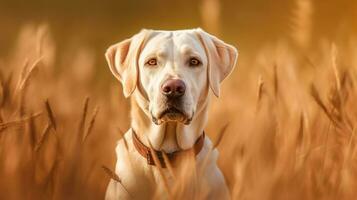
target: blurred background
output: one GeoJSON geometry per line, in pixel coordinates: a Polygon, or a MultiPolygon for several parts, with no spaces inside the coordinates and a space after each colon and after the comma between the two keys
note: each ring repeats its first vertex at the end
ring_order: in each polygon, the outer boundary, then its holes
{"type": "Polygon", "coordinates": [[[110,177],[104,173],[114,169],[115,159],[114,149],[116,142],[129,127],[129,100],[123,97],[120,85],[111,74],[104,59],[104,53],[110,45],[132,36],[143,28],[175,30],[200,27],[238,48],[239,56],[237,68],[223,84],[220,99],[213,98],[209,121],[206,131],[214,142],[220,129],[230,123],[218,148],[220,152],[219,164],[226,177],[233,199],[355,199],[357,183],[357,147],[354,133],[357,122],[357,108],[354,103],[357,96],[356,83],[357,79],[356,68],[357,0],[270,0],[179,0],[175,1],[159,0],[119,0],[113,1],[85,0],[36,0],[30,1],[16,0],[0,1],[0,145],[0,199],[102,199],[110,177]]]}
{"type": "Polygon", "coordinates": [[[347,39],[356,34],[356,11],[357,3],[352,0],[342,0],[338,1],[332,0],[319,1],[295,0],[276,0],[272,1],[256,0],[203,0],[191,1],[185,0],[175,1],[153,0],[147,1],[141,0],[121,1],[123,0],[101,2],[93,0],[87,1],[81,0],[71,1],[67,0],[57,1],[50,1],[36,0],[29,2],[18,0],[7,1],[1,0],[0,15],[1,34],[0,41],[0,55],[7,55],[24,24],[47,24],[54,39],[57,43],[57,47],[59,54],[79,43],[83,43],[93,50],[98,57],[98,64],[104,65],[102,57],[103,52],[111,43],[129,37],[143,28],[160,29],[183,29],[201,27],[231,43],[239,47],[243,59],[268,44],[275,43],[283,39],[291,39],[306,40],[307,46],[315,46],[322,39],[338,40],[347,39]],[[297,34],[305,34],[307,38],[303,38],[297,34]]]}
{"type": "Polygon", "coordinates": [[[234,77],[242,76],[238,81],[247,76],[255,64],[259,51],[268,51],[267,48],[274,48],[282,43],[290,45],[289,49],[301,51],[306,51],[305,54],[318,54],[318,50],[325,42],[341,44],[345,49],[351,46],[357,31],[357,3],[353,0],[327,0],[323,1],[309,0],[276,0],[272,1],[256,0],[204,0],[190,1],[186,0],[174,1],[156,0],[104,1],[106,2],[92,0],[88,1],[81,0],[71,1],[49,1],[37,0],[29,2],[18,0],[7,1],[1,0],[0,13],[0,24],[1,28],[0,43],[0,56],[5,59],[15,50],[19,35],[31,26],[44,26],[55,46],[56,51],[53,60],[57,65],[70,60],[71,54],[76,54],[81,49],[91,54],[94,67],[93,72],[99,75],[94,78],[100,81],[112,80],[103,55],[108,46],[131,36],[143,28],[175,30],[200,27],[234,45],[239,49],[239,69],[235,71],[234,77]]]}

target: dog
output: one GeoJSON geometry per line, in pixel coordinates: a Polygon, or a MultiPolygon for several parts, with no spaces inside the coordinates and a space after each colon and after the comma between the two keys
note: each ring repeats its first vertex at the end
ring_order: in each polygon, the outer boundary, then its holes
{"type": "Polygon", "coordinates": [[[105,54],[110,69],[114,76],[121,82],[124,96],[131,99],[131,127],[117,144],[116,149],[117,160],[115,170],[119,180],[110,180],[105,196],[106,200],[127,199],[230,199],[230,194],[224,177],[217,164],[218,151],[213,146],[210,140],[204,132],[208,117],[208,109],[210,92],[218,97],[220,93],[220,84],[232,71],[235,67],[238,55],[237,48],[198,28],[189,30],[161,31],[144,29],[132,37],[109,47],[105,54]]]}

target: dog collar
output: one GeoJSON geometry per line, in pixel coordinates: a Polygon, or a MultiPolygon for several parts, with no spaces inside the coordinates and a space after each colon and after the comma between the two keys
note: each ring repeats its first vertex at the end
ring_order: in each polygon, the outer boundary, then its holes
{"type": "Polygon", "coordinates": [[[156,166],[152,152],[154,152],[159,161],[162,168],[166,168],[165,159],[163,154],[165,154],[170,162],[171,164],[173,160],[174,160],[177,155],[183,153],[194,152],[195,156],[199,154],[202,149],[204,144],[205,132],[197,139],[193,147],[189,149],[176,151],[171,153],[166,153],[162,151],[152,150],[151,152],[150,148],[143,144],[138,137],[134,131],[133,129],[132,132],[132,140],[136,150],[137,150],[139,154],[145,158],[146,158],[147,162],[147,164],[156,166]]]}

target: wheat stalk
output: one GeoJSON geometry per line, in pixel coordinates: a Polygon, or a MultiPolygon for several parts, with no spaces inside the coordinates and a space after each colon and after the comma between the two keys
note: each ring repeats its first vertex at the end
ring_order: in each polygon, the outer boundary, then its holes
{"type": "Polygon", "coordinates": [[[149,139],[147,137],[147,141],[148,143],[150,148],[150,152],[153,158],[155,166],[158,171],[162,181],[163,181],[164,187],[165,190],[169,197],[169,199],[173,199],[173,196],[169,187],[166,177],[165,177],[161,163],[152,145],[149,139]]]}
{"type": "Polygon", "coordinates": [[[11,73],[8,77],[7,79],[2,82],[2,89],[3,87],[2,94],[3,96],[1,100],[2,100],[0,106],[1,107],[2,107],[6,104],[4,103],[11,101],[10,89],[11,81],[12,83],[13,74],[11,73]]]}
{"type": "Polygon", "coordinates": [[[122,182],[118,175],[109,168],[104,165],[102,165],[102,168],[107,175],[112,179],[118,183],[120,183],[120,184],[127,193],[131,198],[133,197],[128,191],[122,183],[122,182]]]}
{"type": "Polygon", "coordinates": [[[213,146],[213,148],[217,148],[221,141],[223,137],[226,132],[227,129],[230,124],[230,122],[229,122],[225,124],[221,129],[218,134],[217,138],[214,143],[213,146]]]}
{"type": "MultiPolygon", "coordinates": [[[[16,91],[20,91],[24,89],[26,87],[29,80],[34,71],[40,62],[43,58],[42,56],[40,57],[34,61],[29,69],[29,72],[25,75],[24,76],[20,83],[19,84],[17,89],[16,90],[16,91]]],[[[27,66],[26,64],[25,66],[27,66]]]]}
{"type": "Polygon", "coordinates": [[[47,98],[45,102],[45,106],[47,113],[47,115],[54,129],[55,129],[56,131],[57,125],[52,109],[48,99],[47,98]]]}
{"type": "Polygon", "coordinates": [[[313,98],[317,104],[323,111],[331,122],[333,122],[334,125],[339,128],[342,128],[339,123],[340,122],[336,121],[322,101],[320,96],[317,91],[316,87],[313,85],[311,85],[310,90],[310,92],[313,98]]]}
{"type": "Polygon", "coordinates": [[[173,169],[172,165],[167,155],[165,154],[167,153],[162,153],[164,160],[164,162],[170,174],[174,181],[176,181],[176,176],[173,169]]]}
{"type": "Polygon", "coordinates": [[[117,128],[119,133],[121,137],[121,139],[123,139],[126,150],[128,151],[128,144],[126,139],[124,135],[124,133],[119,127],[117,128]]]}
{"type": "Polygon", "coordinates": [[[33,118],[30,118],[28,124],[28,130],[30,143],[31,149],[34,149],[36,142],[36,128],[35,123],[33,118]]]}
{"type": "Polygon", "coordinates": [[[89,97],[86,97],[85,100],[83,109],[82,116],[79,123],[78,131],[78,135],[83,139],[84,132],[84,128],[86,120],[86,118],[88,110],[89,101],[89,97]]]}
{"type": "Polygon", "coordinates": [[[38,152],[43,144],[44,144],[45,140],[49,137],[47,137],[49,132],[51,128],[51,123],[47,123],[47,124],[42,132],[41,136],[38,142],[35,147],[35,151],[38,152]]]}
{"type": "Polygon", "coordinates": [[[204,159],[200,168],[200,172],[203,174],[205,171],[210,159],[210,157],[214,149],[217,148],[221,141],[229,125],[229,123],[226,123],[221,129],[218,134],[218,136],[216,140],[212,146],[209,150],[204,158],[204,159]]]}
{"type": "Polygon", "coordinates": [[[92,115],[91,119],[90,119],[88,127],[84,134],[82,142],[84,142],[90,134],[93,128],[97,114],[98,114],[99,108],[100,107],[96,106],[92,115]]]}
{"type": "Polygon", "coordinates": [[[0,128],[6,128],[12,126],[19,125],[28,120],[32,118],[36,118],[40,116],[41,114],[42,116],[42,112],[38,112],[40,113],[33,114],[32,116],[25,117],[20,119],[7,122],[0,123],[0,128]]]}

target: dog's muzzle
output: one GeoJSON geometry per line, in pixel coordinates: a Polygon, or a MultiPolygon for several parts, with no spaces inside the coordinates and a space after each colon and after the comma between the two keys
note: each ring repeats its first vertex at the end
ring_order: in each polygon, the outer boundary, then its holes
{"type": "Polygon", "coordinates": [[[192,121],[192,117],[189,117],[188,114],[185,113],[179,109],[175,107],[171,106],[168,106],[159,113],[158,117],[156,117],[152,114],[151,113],[152,119],[152,121],[157,125],[159,125],[165,122],[169,122],[169,121],[173,122],[177,121],[187,125],[192,121]]]}
{"type": "Polygon", "coordinates": [[[173,121],[182,122],[180,123],[188,124],[190,123],[192,119],[184,110],[182,105],[183,103],[183,98],[186,91],[186,86],[184,82],[182,80],[178,79],[168,79],[162,84],[161,89],[161,93],[164,99],[164,105],[165,105],[156,117],[152,114],[152,120],[154,123],[158,125],[164,122],[173,121]]]}

